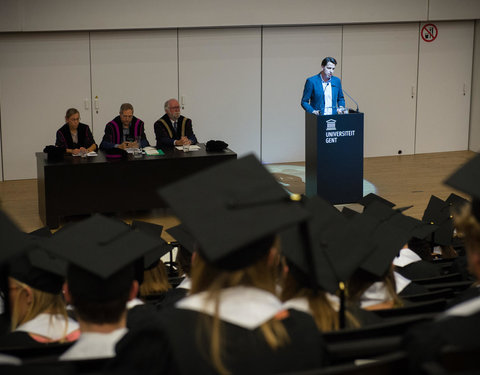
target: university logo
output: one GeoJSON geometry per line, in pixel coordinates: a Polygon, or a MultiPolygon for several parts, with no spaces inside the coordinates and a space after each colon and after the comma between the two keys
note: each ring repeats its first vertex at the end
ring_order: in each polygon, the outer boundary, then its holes
{"type": "Polygon", "coordinates": [[[330,119],[326,121],[327,126],[326,131],[335,131],[336,129],[336,120],[332,119],[330,119]]]}

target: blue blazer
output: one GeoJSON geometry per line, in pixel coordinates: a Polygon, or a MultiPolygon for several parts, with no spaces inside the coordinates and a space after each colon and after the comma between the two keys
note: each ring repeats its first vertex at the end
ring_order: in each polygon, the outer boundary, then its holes
{"type": "MultiPolygon", "coordinates": [[[[325,102],[321,76],[318,74],[307,79],[305,85],[301,102],[302,107],[308,112],[312,113],[315,110],[319,110],[322,115],[324,112],[325,102]]],[[[334,76],[332,76],[330,81],[332,86],[332,114],[337,114],[337,108],[341,106],[345,107],[345,102],[340,79],[334,76]]]]}

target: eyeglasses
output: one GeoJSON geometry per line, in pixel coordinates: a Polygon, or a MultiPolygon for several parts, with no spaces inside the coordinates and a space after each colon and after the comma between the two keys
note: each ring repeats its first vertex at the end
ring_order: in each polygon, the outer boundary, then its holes
{"type": "Polygon", "coordinates": [[[180,108],[180,106],[177,106],[173,107],[169,107],[170,110],[174,110],[175,109],[179,110],[180,108]]]}

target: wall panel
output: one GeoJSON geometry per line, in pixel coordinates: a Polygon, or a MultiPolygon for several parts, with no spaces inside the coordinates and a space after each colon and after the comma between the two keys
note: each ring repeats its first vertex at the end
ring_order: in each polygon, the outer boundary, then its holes
{"type": "Polygon", "coordinates": [[[155,145],[155,139],[153,127],[154,122],[164,114],[164,103],[168,98],[178,96],[177,43],[177,34],[175,30],[157,30],[151,31],[91,32],[92,95],[94,99],[98,96],[98,110],[94,109],[93,114],[94,133],[96,141],[100,145],[104,132],[105,124],[118,115],[120,105],[125,102],[131,103],[134,107],[134,114],[144,121],[146,134],[150,144],[155,145]]]}
{"type": "Polygon", "coordinates": [[[6,180],[32,178],[36,178],[36,162],[34,153],[43,150],[45,145],[54,144],[56,131],[64,124],[66,108],[75,107],[80,111],[82,121],[90,124],[90,110],[85,108],[85,102],[89,105],[90,99],[89,42],[87,33],[67,33],[47,34],[39,33],[37,34],[20,34],[0,35],[0,96],[2,123],[2,133],[4,176],[6,180]]]}
{"type": "MultiPolygon", "coordinates": [[[[418,33],[418,24],[414,23],[406,24],[360,25],[344,25],[343,48],[343,65],[342,72],[344,89],[359,103],[360,111],[365,112],[365,133],[364,144],[365,156],[378,156],[393,155],[400,151],[405,154],[410,154],[414,152],[417,63],[418,33]]],[[[347,105],[355,107],[351,100],[346,98],[347,105]]]]}
{"type": "Polygon", "coordinates": [[[474,23],[470,21],[462,22],[437,22],[438,37],[432,42],[420,42],[419,59],[417,117],[416,140],[415,153],[438,152],[464,150],[468,149],[468,142],[470,105],[474,23]]]}
{"type": "Polygon", "coordinates": [[[342,28],[338,26],[320,26],[316,27],[278,27],[264,28],[263,35],[262,94],[262,158],[264,162],[305,161],[305,112],[300,104],[306,78],[319,73],[322,59],[326,56],[336,56],[339,62],[336,74],[341,74],[341,54],[342,28]]]}
{"type": "MultiPolygon", "coordinates": [[[[344,0],[335,2],[304,0],[241,0],[178,0],[174,1],[140,0],[135,1],[127,0],[18,0],[21,4],[21,29],[17,28],[11,29],[12,24],[0,25],[0,31],[37,31],[134,29],[192,27],[218,27],[274,25],[321,24],[355,23],[366,22],[396,22],[425,20],[427,16],[427,8],[428,0],[344,0]]],[[[18,10],[13,2],[9,2],[2,10],[7,14],[14,13],[18,10]]]]}
{"type": "Polygon", "coordinates": [[[260,157],[260,114],[261,30],[257,28],[242,28],[238,29],[205,29],[179,30],[179,83],[180,97],[184,115],[192,119],[195,134],[200,141],[205,142],[211,139],[219,139],[227,142],[234,151],[241,155],[253,152],[260,157]]]}
{"type": "Polygon", "coordinates": [[[470,150],[478,152],[480,151],[480,22],[478,19],[475,23],[475,32],[474,39],[475,43],[474,48],[474,60],[472,76],[472,89],[471,102],[470,123],[469,146],[470,150]]]}

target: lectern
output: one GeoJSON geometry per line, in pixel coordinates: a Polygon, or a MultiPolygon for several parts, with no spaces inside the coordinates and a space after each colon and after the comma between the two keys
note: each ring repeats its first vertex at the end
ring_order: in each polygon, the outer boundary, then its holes
{"type": "Polygon", "coordinates": [[[363,196],[363,149],[364,127],[364,113],[357,113],[317,116],[306,112],[305,128],[306,140],[306,196],[318,195],[332,204],[338,204],[358,202],[363,196]]]}

